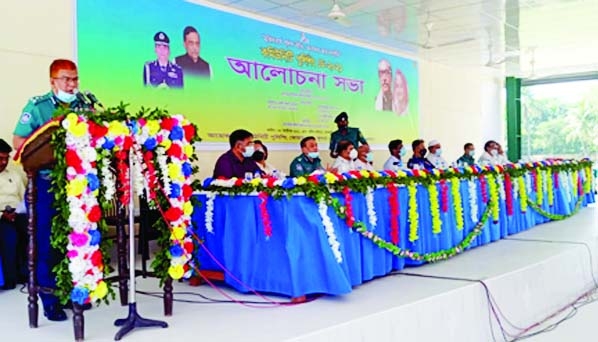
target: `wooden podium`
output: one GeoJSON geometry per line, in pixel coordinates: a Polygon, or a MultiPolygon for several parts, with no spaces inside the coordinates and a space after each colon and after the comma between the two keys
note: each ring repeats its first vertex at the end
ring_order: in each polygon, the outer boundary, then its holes
{"type": "MultiPolygon", "coordinates": [[[[28,246],[27,251],[28,263],[28,315],[30,328],[37,328],[39,311],[38,298],[39,293],[52,293],[55,289],[40,288],[36,277],[38,252],[36,237],[37,229],[37,216],[35,204],[37,200],[37,189],[36,184],[37,176],[40,170],[50,169],[56,164],[51,143],[53,133],[58,129],[60,121],[55,121],[32,135],[32,138],[28,139],[20,151],[20,161],[28,178],[27,194],[26,199],[29,208],[28,229],[28,246]]],[[[117,275],[112,277],[106,277],[105,281],[116,280],[119,284],[119,293],[121,305],[126,306],[128,302],[127,295],[128,287],[127,242],[125,227],[126,210],[124,205],[118,203],[116,214],[117,247],[118,259],[117,275]]],[[[84,341],[84,311],[81,305],[73,303],[73,324],[75,341],[84,341]]],[[[171,316],[173,308],[172,279],[168,278],[164,285],[164,312],[165,316],[171,316]]],[[[120,188],[117,183],[116,188],[120,188]]]]}

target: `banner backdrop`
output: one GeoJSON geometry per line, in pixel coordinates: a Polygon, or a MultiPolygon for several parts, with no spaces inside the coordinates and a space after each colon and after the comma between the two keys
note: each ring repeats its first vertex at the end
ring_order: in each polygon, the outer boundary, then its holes
{"type": "Polygon", "coordinates": [[[419,136],[418,71],[415,61],[309,34],[250,18],[179,0],[160,1],[146,0],[125,1],[119,0],[97,0],[77,2],[77,36],[78,60],[82,88],[93,91],[104,104],[113,105],[124,99],[134,108],[164,106],[172,113],[182,113],[199,126],[202,139],[207,142],[227,142],[228,133],[242,127],[268,143],[297,143],[304,136],[315,135],[324,147],[335,127],[333,120],[339,112],[346,111],[349,115],[349,126],[360,128],[370,144],[386,144],[389,140],[399,138],[408,142],[419,136]]]}

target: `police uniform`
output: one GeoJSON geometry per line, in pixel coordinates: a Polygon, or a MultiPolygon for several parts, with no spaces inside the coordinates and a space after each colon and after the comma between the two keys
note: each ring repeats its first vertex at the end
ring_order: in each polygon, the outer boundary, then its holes
{"type": "MultiPolygon", "coordinates": [[[[329,148],[332,153],[336,155],[336,148],[339,142],[343,140],[346,140],[351,142],[356,149],[359,145],[359,143],[364,144],[368,144],[365,138],[361,133],[359,128],[347,127],[343,129],[339,129],[331,133],[330,140],[330,144],[329,148]]],[[[335,119],[335,123],[342,121],[348,121],[348,116],[346,112],[341,112],[335,119]]]]}
{"type": "Polygon", "coordinates": [[[319,170],[324,171],[323,167],[321,166],[321,162],[320,158],[315,158],[310,160],[304,153],[294,158],[290,166],[290,177],[297,177],[302,176],[309,175],[315,171],[319,170]]]}
{"type": "MultiPolygon", "coordinates": [[[[166,86],[170,88],[183,88],[183,71],[181,67],[174,63],[168,61],[166,65],[160,65],[158,60],[148,62],[144,64],[143,79],[144,85],[157,86],[166,86]]],[[[157,32],[154,37],[154,41],[156,45],[162,45],[169,46],[169,37],[163,32],[157,32]]]]}
{"type": "MultiPolygon", "coordinates": [[[[36,237],[38,250],[37,274],[39,287],[56,288],[56,280],[52,270],[65,256],[50,246],[52,219],[57,211],[53,208],[54,196],[51,190],[50,170],[40,170],[36,177],[37,196],[35,204],[37,219],[36,237]]],[[[67,106],[54,97],[53,91],[49,93],[31,98],[24,108],[13,134],[20,137],[28,137],[36,130],[52,119],[54,113],[59,106],[67,106]]],[[[56,314],[55,310],[61,309],[57,297],[51,294],[40,293],[44,308],[45,316],[56,314]]],[[[85,105],[76,100],[67,105],[72,109],[83,108],[85,105]]]]}

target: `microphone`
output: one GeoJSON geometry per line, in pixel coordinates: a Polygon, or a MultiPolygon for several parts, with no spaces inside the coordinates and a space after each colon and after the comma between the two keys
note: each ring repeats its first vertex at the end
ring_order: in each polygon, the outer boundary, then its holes
{"type": "Polygon", "coordinates": [[[86,105],[90,105],[89,101],[87,99],[81,92],[77,91],[75,91],[75,95],[77,100],[82,104],[86,105]]]}
{"type": "Polygon", "coordinates": [[[96,104],[102,108],[104,108],[103,104],[99,101],[95,95],[89,91],[86,91],[84,92],[87,97],[93,106],[94,105],[96,104]]]}

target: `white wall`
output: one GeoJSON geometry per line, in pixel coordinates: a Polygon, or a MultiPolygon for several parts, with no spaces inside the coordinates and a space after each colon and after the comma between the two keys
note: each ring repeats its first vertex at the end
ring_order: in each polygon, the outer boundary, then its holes
{"type": "MultiPolygon", "coordinates": [[[[49,90],[48,69],[50,62],[56,58],[75,58],[74,0],[1,0],[0,5],[0,31],[2,35],[0,46],[0,63],[3,67],[4,85],[0,94],[0,113],[2,117],[0,128],[0,137],[8,141],[12,138],[12,132],[23,107],[31,96],[43,94],[49,90]]],[[[483,142],[488,139],[500,139],[502,135],[502,104],[501,99],[503,77],[486,68],[454,68],[420,60],[420,87],[421,133],[424,140],[439,139],[442,143],[446,158],[452,161],[460,155],[463,143],[470,141],[477,145],[480,152],[483,142]]],[[[200,155],[201,178],[209,175],[220,152],[202,151],[200,155]]],[[[271,163],[285,171],[290,161],[298,152],[272,151],[270,155],[271,163]]],[[[387,156],[387,151],[375,151],[375,166],[381,167],[387,156]]]]}

